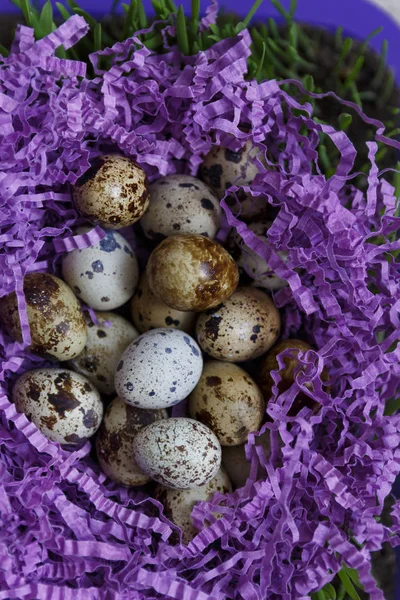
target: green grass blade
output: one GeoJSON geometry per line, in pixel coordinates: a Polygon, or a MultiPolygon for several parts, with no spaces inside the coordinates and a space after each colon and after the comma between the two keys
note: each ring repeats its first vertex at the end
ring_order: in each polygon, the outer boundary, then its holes
{"type": "Polygon", "coordinates": [[[33,21],[32,16],[33,16],[30,3],[29,0],[21,0],[20,7],[22,11],[24,18],[25,21],[28,26],[33,26],[33,21]]]}
{"type": "Polygon", "coordinates": [[[247,15],[243,21],[244,28],[246,28],[257,11],[261,4],[262,4],[263,0],[255,0],[255,1],[247,15]]]}
{"type": "Polygon", "coordinates": [[[74,12],[79,15],[85,18],[86,22],[87,22],[91,29],[94,29],[97,23],[95,19],[84,10],[78,7],[79,8],[74,8],[74,12]]]}
{"type": "Polygon", "coordinates": [[[64,5],[58,2],[55,3],[60,13],[64,20],[67,20],[71,15],[65,7],[64,5]]]}
{"type": "Polygon", "coordinates": [[[343,44],[343,27],[339,27],[336,29],[335,36],[335,41],[336,47],[338,50],[342,48],[343,44]]]}
{"type": "Polygon", "coordinates": [[[291,0],[290,4],[289,13],[290,17],[293,18],[295,14],[297,7],[297,0],[291,0]]]}
{"type": "Polygon", "coordinates": [[[4,58],[8,56],[9,54],[9,50],[5,48],[1,43],[0,45],[0,53],[4,58]]]}
{"type": "Polygon", "coordinates": [[[178,8],[174,2],[173,0],[165,0],[166,7],[173,13],[176,14],[178,10],[178,8]]]}
{"type": "Polygon", "coordinates": [[[344,587],[346,592],[350,597],[353,600],[361,600],[359,595],[354,586],[352,582],[347,574],[344,570],[340,570],[342,571],[339,571],[338,575],[344,587]]]}
{"type": "Polygon", "coordinates": [[[365,39],[361,45],[359,49],[359,55],[360,55],[364,54],[370,41],[380,33],[384,30],[382,26],[380,26],[370,33],[365,39]]]}
{"type": "Polygon", "coordinates": [[[142,0],[138,0],[138,16],[140,28],[145,29],[148,25],[148,21],[147,16],[142,0]]]}
{"type": "Polygon", "coordinates": [[[67,3],[70,9],[73,10],[76,8],[79,8],[79,6],[75,0],[66,0],[67,3]]]}
{"type": "Polygon", "coordinates": [[[346,113],[342,113],[339,117],[339,122],[340,130],[342,131],[346,131],[349,127],[351,125],[353,117],[350,114],[346,113]]]}
{"type": "Polygon", "coordinates": [[[120,0],[113,0],[113,1],[110,12],[112,16],[113,15],[114,15],[118,6],[120,0]]]}
{"type": "Polygon", "coordinates": [[[189,55],[189,44],[188,37],[187,33],[186,20],[182,6],[180,6],[178,10],[176,21],[177,38],[178,46],[183,55],[189,55]]]}
{"type": "Polygon", "coordinates": [[[261,78],[261,75],[265,60],[266,54],[266,45],[264,41],[263,44],[261,58],[259,59],[259,63],[255,74],[255,78],[258,80],[262,79],[261,78]]]}
{"type": "Polygon", "coordinates": [[[386,403],[384,414],[390,416],[396,414],[400,408],[400,398],[397,398],[386,403]]]}
{"type": "Polygon", "coordinates": [[[383,82],[386,71],[387,60],[388,48],[388,41],[384,39],[382,46],[380,54],[379,65],[377,69],[376,74],[373,79],[371,83],[371,88],[376,88],[380,86],[383,82]]]}
{"type": "Polygon", "coordinates": [[[198,21],[200,14],[200,0],[192,0],[191,3],[192,20],[194,19],[198,21]]]}
{"type": "Polygon", "coordinates": [[[349,89],[350,88],[352,84],[357,78],[363,66],[365,61],[365,57],[363,56],[359,56],[352,70],[346,79],[345,84],[344,82],[345,89],[349,89]]]}
{"type": "Polygon", "coordinates": [[[95,24],[94,33],[94,47],[95,51],[101,50],[102,48],[102,28],[100,23],[95,24]]]}
{"type": "Polygon", "coordinates": [[[122,34],[122,39],[128,38],[130,33],[133,33],[135,26],[135,15],[137,7],[136,0],[131,0],[128,9],[125,19],[122,34]]]}
{"type": "Polygon", "coordinates": [[[20,0],[11,0],[12,4],[13,4],[19,8],[21,11],[21,4],[20,0]]]}
{"type": "Polygon", "coordinates": [[[41,29],[43,36],[47,35],[52,32],[53,26],[53,11],[51,1],[47,0],[42,9],[39,20],[39,25],[41,29]]]}
{"type": "Polygon", "coordinates": [[[290,13],[288,13],[279,1],[280,0],[271,0],[271,3],[277,10],[287,22],[290,22],[291,21],[291,17],[290,13]]]}

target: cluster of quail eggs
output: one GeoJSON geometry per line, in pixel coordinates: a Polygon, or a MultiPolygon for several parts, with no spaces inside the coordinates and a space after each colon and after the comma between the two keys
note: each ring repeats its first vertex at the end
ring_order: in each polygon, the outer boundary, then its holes
{"type": "MultiPolygon", "coordinates": [[[[268,292],[286,284],[235,235],[228,242],[236,244],[236,262],[228,251],[214,239],[221,225],[220,200],[231,183],[248,184],[257,173],[252,159],[255,149],[248,145],[238,152],[215,147],[205,159],[200,171],[201,179],[182,174],[162,177],[149,186],[143,170],[129,158],[115,155],[99,156],[72,189],[75,207],[90,223],[103,225],[107,235],[98,243],[88,248],[71,250],[62,258],[62,279],[48,273],[32,272],[24,277],[24,291],[31,338],[30,351],[57,362],[57,368],[38,368],[25,373],[16,381],[12,394],[17,410],[24,413],[48,439],[74,449],[96,434],[95,447],[99,465],[108,478],[124,486],[139,486],[156,481],[155,497],[164,504],[166,514],[181,528],[186,543],[197,533],[189,517],[195,501],[207,500],[217,491],[224,493],[244,484],[251,470],[244,451],[249,432],[257,431],[265,420],[265,410],[274,382],[270,372],[279,369],[277,354],[287,348],[295,349],[280,371],[282,392],[293,383],[298,364],[297,353],[309,350],[311,346],[297,339],[277,343],[280,335],[280,314],[268,292]],[[139,221],[152,253],[142,274],[133,247],[118,230],[139,221]],[[186,417],[171,417],[172,406],[185,401],[186,417]],[[258,372],[255,380],[241,364],[256,360],[258,372]],[[239,285],[239,269],[245,269],[251,277],[250,285],[239,285]],[[93,311],[83,311],[80,301],[93,311]]],[[[16,293],[0,299],[0,318],[7,332],[19,342],[22,338],[16,293]]],[[[240,208],[253,231],[264,240],[269,224],[262,218],[260,204],[254,207],[246,196],[240,208]]],[[[266,453],[270,452],[267,435],[258,437],[266,453]]],[[[90,232],[90,225],[77,229],[78,234],[90,232]]]]}

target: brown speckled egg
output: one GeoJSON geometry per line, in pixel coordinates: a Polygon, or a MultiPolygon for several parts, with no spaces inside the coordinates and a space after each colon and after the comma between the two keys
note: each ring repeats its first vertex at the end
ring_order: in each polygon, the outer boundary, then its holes
{"type": "MultiPolygon", "coordinates": [[[[155,491],[155,498],[161,502],[164,506],[164,515],[182,530],[182,539],[185,544],[189,543],[198,532],[194,526],[191,519],[191,513],[194,506],[197,502],[205,501],[209,501],[216,492],[226,494],[232,491],[231,483],[228,476],[225,471],[221,468],[213,479],[204,485],[189,489],[172,489],[159,485],[155,491]]],[[[213,515],[218,518],[218,512],[213,515]]]]}
{"type": "Polygon", "coordinates": [[[189,408],[190,416],[207,425],[217,436],[222,446],[233,446],[246,443],[249,432],[258,430],[262,422],[265,411],[265,405],[262,392],[250,376],[240,367],[232,363],[222,362],[212,360],[204,364],[203,372],[197,385],[189,397],[189,408]]]}
{"type": "MultiPolygon", "coordinates": [[[[259,148],[253,146],[249,140],[244,147],[235,152],[225,147],[214,146],[204,159],[200,169],[201,178],[212,188],[220,199],[224,196],[226,190],[232,185],[242,186],[251,184],[259,171],[257,165],[254,161],[256,156],[263,163],[263,155],[259,148]]],[[[268,204],[265,198],[258,196],[252,196],[240,190],[237,195],[237,199],[233,196],[228,196],[226,202],[233,212],[245,220],[262,218],[268,211],[268,204]]]]}
{"type": "Polygon", "coordinates": [[[91,166],[78,180],[73,188],[73,198],[75,206],[82,215],[92,222],[113,229],[119,229],[131,225],[140,219],[146,211],[149,201],[147,178],[142,168],[131,159],[120,155],[104,155],[96,158],[92,161],[91,166]]]}
{"type": "Polygon", "coordinates": [[[166,237],[180,233],[187,233],[200,234],[206,237],[214,238],[220,226],[221,212],[219,201],[212,190],[202,181],[191,176],[185,175],[171,175],[157,180],[149,186],[150,202],[149,207],[140,223],[147,238],[160,241],[166,237]]]}
{"type": "MultiPolygon", "coordinates": [[[[236,262],[240,268],[244,270],[254,281],[255,286],[271,290],[278,290],[288,285],[287,281],[279,276],[272,270],[265,260],[245,244],[240,235],[236,232],[233,236],[233,242],[237,248],[234,253],[236,262]]],[[[248,225],[249,229],[255,233],[260,240],[266,242],[268,230],[273,222],[270,221],[258,221],[248,225]]],[[[288,252],[279,250],[278,255],[285,263],[288,259],[288,252]]]]}
{"type": "Polygon", "coordinates": [[[221,462],[221,447],[217,438],[211,430],[203,424],[188,418],[170,418],[147,426],[138,433],[133,442],[134,456],[140,468],[153,479],[167,487],[185,489],[191,488],[205,484],[213,478],[219,470],[221,462]]]}
{"type": "Polygon", "coordinates": [[[26,417],[35,424],[42,433],[50,440],[65,445],[79,445],[83,443],[95,433],[100,426],[103,414],[103,405],[98,392],[88,380],[80,374],[68,370],[43,368],[26,372],[16,382],[12,391],[12,395],[17,411],[25,413],[26,417]]]}
{"type": "Polygon", "coordinates": [[[196,327],[197,340],[202,350],[215,359],[232,362],[238,362],[255,359],[265,353],[278,340],[280,329],[280,313],[268,295],[255,288],[243,287],[236,290],[233,295],[217,307],[208,310],[199,316],[196,327]]]}
{"type": "Polygon", "coordinates": [[[149,259],[146,271],[149,285],[154,294],[165,302],[169,306],[180,311],[203,311],[218,305],[231,295],[237,287],[239,278],[237,266],[228,252],[217,243],[202,236],[190,234],[181,234],[168,238],[159,244],[152,253],[149,259]]]}
{"type": "MultiPolygon", "coordinates": [[[[24,281],[24,291],[31,336],[31,345],[29,349],[36,354],[61,361],[69,360],[80,354],[87,342],[87,331],[83,313],[79,303],[69,286],[60,279],[48,273],[35,273],[26,274],[24,281]]],[[[18,341],[22,341],[16,293],[12,293],[0,300],[0,319],[8,333],[18,341]]]]}
{"type": "Polygon", "coordinates": [[[145,272],[140,280],[136,291],[132,299],[131,308],[132,319],[135,326],[141,334],[151,329],[167,327],[172,328],[179,329],[190,334],[193,332],[197,316],[195,312],[185,312],[176,310],[170,307],[161,300],[155,296],[151,290],[147,280],[145,272]]]}
{"type": "MultiPolygon", "coordinates": [[[[238,446],[224,446],[222,449],[222,463],[224,468],[228,474],[235,488],[243,487],[250,475],[251,463],[247,461],[245,450],[245,445],[240,445],[238,446]]],[[[268,458],[270,454],[270,435],[269,431],[267,431],[261,435],[256,437],[256,445],[260,445],[263,447],[266,458],[268,458]]],[[[262,477],[265,472],[260,465],[257,471],[257,478],[262,477]]]]}
{"type": "Polygon", "coordinates": [[[119,315],[111,312],[95,312],[99,324],[94,324],[89,317],[87,318],[88,332],[88,337],[86,345],[81,354],[71,361],[71,367],[76,371],[86,376],[101,393],[109,395],[115,393],[114,375],[121,356],[129,344],[139,336],[139,332],[135,329],[131,323],[119,315]]]}
{"type": "Polygon", "coordinates": [[[140,470],[133,456],[133,441],[137,433],[144,427],[159,420],[168,418],[167,412],[163,410],[143,410],[128,405],[116,396],[107,408],[104,418],[96,439],[96,448],[98,460],[102,471],[111,479],[117,483],[128,487],[144,485],[150,481],[150,477],[140,470]]]}

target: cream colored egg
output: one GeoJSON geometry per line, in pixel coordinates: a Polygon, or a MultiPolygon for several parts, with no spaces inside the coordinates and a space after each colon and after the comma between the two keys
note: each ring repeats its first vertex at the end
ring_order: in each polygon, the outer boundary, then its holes
{"type": "Polygon", "coordinates": [[[29,371],[22,375],[16,382],[12,391],[12,395],[17,411],[25,413],[26,417],[35,424],[42,433],[49,439],[64,445],[80,445],[93,435],[100,426],[103,415],[103,405],[98,392],[86,377],[69,370],[44,368],[29,371]]]}
{"type": "Polygon", "coordinates": [[[98,460],[102,471],[111,479],[117,483],[128,487],[144,485],[150,481],[150,477],[140,470],[133,456],[133,441],[137,433],[144,427],[159,420],[168,418],[167,412],[163,410],[144,410],[128,405],[117,397],[108,406],[96,439],[96,448],[98,460]]]}
{"type": "Polygon", "coordinates": [[[114,376],[118,363],[122,354],[130,343],[140,335],[131,323],[119,315],[111,312],[95,312],[99,324],[94,324],[90,318],[87,319],[88,335],[87,343],[81,354],[71,361],[72,368],[86,376],[101,393],[109,395],[115,393],[114,376]]]}
{"type": "Polygon", "coordinates": [[[170,418],[147,426],[138,433],[133,442],[134,457],[139,467],[153,479],[167,487],[185,489],[191,488],[205,484],[213,478],[219,470],[221,462],[221,449],[219,441],[212,431],[202,423],[186,418],[170,418]]]}
{"type": "MultiPolygon", "coordinates": [[[[278,290],[288,285],[287,281],[278,276],[269,266],[266,261],[246,245],[238,233],[234,234],[234,241],[237,245],[238,251],[235,255],[236,262],[254,281],[254,285],[258,287],[262,287],[269,290],[278,290]]],[[[249,229],[255,233],[260,240],[267,242],[267,233],[272,223],[269,221],[260,221],[248,224],[249,229]]],[[[276,254],[286,263],[288,259],[288,253],[284,251],[280,251],[276,254]]]]}
{"type": "Polygon", "coordinates": [[[187,233],[200,234],[213,240],[219,228],[221,220],[221,210],[219,201],[212,190],[203,181],[188,175],[170,175],[157,180],[149,186],[150,200],[149,208],[141,219],[140,223],[145,234],[149,239],[158,240],[179,233],[187,233]]]}
{"type": "MultiPolygon", "coordinates": [[[[117,232],[107,231],[106,236],[98,243],[90,247],[73,250],[65,254],[62,263],[62,274],[64,279],[71,287],[79,298],[93,309],[103,311],[112,310],[125,304],[132,296],[136,288],[139,277],[138,262],[131,246],[123,236],[117,232]]],[[[88,232],[90,228],[78,228],[78,233],[88,232]]]]}
{"type": "Polygon", "coordinates": [[[148,262],[146,272],[149,285],[154,294],[169,306],[178,310],[199,312],[218,305],[231,295],[237,287],[239,278],[236,264],[227,251],[217,243],[202,236],[189,234],[181,234],[167,238],[153,250],[148,262]]]}
{"type": "Polygon", "coordinates": [[[261,425],[265,412],[265,405],[262,392],[250,376],[240,367],[232,363],[211,360],[204,365],[203,372],[197,385],[189,397],[189,408],[190,416],[208,426],[217,436],[222,446],[234,446],[246,443],[249,432],[257,431],[261,425]]]}
{"type": "MultiPolygon", "coordinates": [[[[230,478],[234,487],[237,488],[243,487],[250,475],[251,467],[251,462],[247,461],[245,450],[245,445],[240,445],[238,446],[224,446],[222,449],[222,462],[223,466],[230,478]]],[[[265,456],[268,459],[270,455],[270,433],[268,430],[261,435],[256,437],[256,445],[260,445],[263,447],[265,456]]],[[[264,470],[259,465],[256,476],[258,479],[263,476],[264,470]]]]}
{"type": "Polygon", "coordinates": [[[148,283],[146,274],[144,273],[141,278],[131,303],[131,311],[133,323],[141,334],[151,329],[166,327],[179,329],[190,334],[193,332],[197,316],[197,313],[191,312],[185,312],[173,309],[156,296],[152,292],[148,283]]]}
{"type": "Polygon", "coordinates": [[[224,361],[237,362],[253,360],[268,351],[278,338],[280,331],[280,314],[270,297],[262,291],[255,288],[243,287],[237,289],[231,297],[214,309],[210,309],[199,316],[196,326],[196,334],[198,342],[203,351],[213,358],[224,361]]]}
{"type": "MultiPolygon", "coordinates": [[[[87,331],[83,313],[77,299],[69,286],[57,277],[48,273],[40,273],[36,272],[25,275],[24,282],[24,291],[27,313],[31,336],[31,344],[29,349],[36,354],[61,361],[69,360],[80,354],[87,342],[87,331]]],[[[22,341],[18,307],[16,294],[13,293],[0,299],[0,320],[9,334],[18,341],[22,341]]]]}
{"type": "Polygon", "coordinates": [[[120,155],[104,155],[96,158],[92,161],[91,166],[78,180],[73,188],[73,198],[75,206],[82,215],[92,222],[113,229],[119,229],[134,224],[145,212],[149,202],[147,178],[142,168],[131,159],[120,155]]]}
{"type": "MultiPolygon", "coordinates": [[[[164,505],[164,514],[182,530],[182,539],[185,544],[189,543],[198,532],[191,519],[191,515],[194,505],[198,502],[211,500],[214,494],[218,492],[222,494],[228,493],[232,491],[232,485],[226,472],[221,468],[213,479],[204,485],[189,489],[175,489],[167,488],[161,485],[157,486],[154,497],[164,505]]],[[[219,517],[218,512],[214,516],[219,517]]]]}

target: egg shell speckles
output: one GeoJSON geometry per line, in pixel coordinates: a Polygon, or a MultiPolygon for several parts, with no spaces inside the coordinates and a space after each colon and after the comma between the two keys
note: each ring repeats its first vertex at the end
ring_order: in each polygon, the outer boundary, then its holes
{"type": "Polygon", "coordinates": [[[267,294],[256,288],[238,288],[234,294],[218,307],[209,310],[199,316],[196,327],[196,334],[198,342],[203,351],[213,358],[225,361],[236,362],[252,360],[267,352],[279,337],[280,327],[280,315],[278,310],[267,294]]]}
{"type": "MultiPolygon", "coordinates": [[[[214,146],[205,157],[200,169],[200,176],[215,192],[221,200],[225,194],[225,190],[233,185],[242,186],[251,184],[259,171],[254,161],[255,157],[263,161],[262,153],[259,148],[252,146],[251,142],[247,142],[245,146],[235,152],[225,147],[214,146]]],[[[266,198],[250,195],[241,190],[237,194],[237,199],[233,195],[226,198],[227,204],[235,214],[240,213],[240,217],[246,220],[260,218],[266,215],[268,211],[268,204],[266,198]]]]}
{"type": "Polygon", "coordinates": [[[97,312],[98,325],[94,324],[88,316],[87,321],[88,338],[85,347],[80,355],[70,362],[71,367],[76,371],[86,376],[101,393],[109,395],[115,393],[114,374],[122,354],[129,344],[139,336],[139,332],[124,318],[114,313],[108,312],[97,312]]]}
{"type": "MultiPolygon", "coordinates": [[[[233,240],[237,247],[237,252],[235,252],[236,263],[242,269],[253,279],[256,286],[275,291],[287,286],[288,282],[277,275],[266,262],[266,261],[246,245],[238,233],[233,234],[233,240]]],[[[268,221],[261,221],[248,224],[249,229],[254,232],[261,241],[267,242],[267,232],[273,222],[268,221]]],[[[276,254],[286,263],[288,259],[288,253],[285,251],[280,251],[276,254]]]]}
{"type": "Polygon", "coordinates": [[[73,199],[77,210],[91,222],[113,229],[119,229],[131,225],[140,219],[145,212],[149,203],[148,186],[147,178],[142,168],[129,158],[118,155],[106,155],[95,158],[92,162],[91,166],[78,180],[73,188],[73,199]]]}
{"type": "Polygon", "coordinates": [[[221,212],[219,201],[212,190],[203,181],[187,175],[171,175],[162,178],[151,184],[149,188],[150,198],[149,208],[141,219],[140,223],[145,234],[149,239],[161,240],[168,236],[180,233],[188,233],[199,234],[214,239],[220,226],[221,212]]]}
{"type": "Polygon", "coordinates": [[[117,483],[128,487],[144,485],[150,481],[150,477],[140,470],[133,456],[133,441],[137,433],[144,427],[156,421],[167,418],[167,410],[143,410],[130,406],[117,397],[108,406],[96,439],[96,448],[98,460],[102,471],[111,479],[117,483]]]}
{"type": "Polygon", "coordinates": [[[11,394],[17,410],[24,413],[48,439],[63,445],[80,445],[93,435],[100,426],[103,414],[103,405],[98,392],[84,376],[69,370],[44,368],[26,372],[16,382],[11,394]]]}
{"type": "Polygon", "coordinates": [[[156,481],[167,487],[186,489],[206,484],[214,477],[220,468],[221,460],[221,447],[214,433],[203,424],[188,418],[171,418],[164,421],[160,421],[146,427],[137,434],[133,442],[134,456],[140,468],[156,481]]]}
{"type": "Polygon", "coordinates": [[[158,245],[153,251],[148,262],[146,272],[149,285],[154,294],[169,306],[177,310],[200,312],[216,306],[230,296],[235,290],[238,284],[239,276],[237,266],[228,252],[217,243],[202,236],[187,234],[183,234],[169,237],[158,245]]]}
{"type": "MultiPolygon", "coordinates": [[[[245,450],[245,445],[241,445],[237,446],[224,446],[222,449],[222,464],[233,484],[235,488],[243,487],[250,475],[251,463],[247,461],[245,450]]],[[[270,445],[270,433],[268,430],[261,435],[255,437],[256,446],[262,446],[264,451],[265,457],[267,460],[269,458],[271,450],[270,445]]],[[[264,477],[265,479],[265,471],[260,465],[257,470],[257,479],[264,477]]]]}
{"type": "MultiPolygon", "coordinates": [[[[168,488],[158,485],[155,491],[155,498],[163,504],[165,516],[169,519],[182,530],[182,539],[184,543],[189,543],[198,532],[194,526],[191,519],[191,513],[194,505],[198,502],[211,500],[214,494],[218,492],[222,494],[226,494],[232,492],[232,485],[226,472],[221,468],[213,479],[204,485],[185,490],[168,488]]],[[[218,512],[213,515],[218,518],[218,512]]]]}
{"type": "MultiPolygon", "coordinates": [[[[42,356],[63,361],[71,359],[80,354],[87,342],[87,331],[83,313],[79,303],[69,286],[60,279],[48,273],[31,273],[24,276],[24,291],[31,336],[31,351],[42,356]]],[[[16,294],[13,293],[0,299],[0,319],[8,333],[18,341],[22,341],[18,307],[16,294]]]]}
{"type": "Polygon", "coordinates": [[[202,375],[198,383],[189,398],[189,408],[190,416],[208,426],[217,436],[222,446],[232,446],[246,443],[249,432],[258,430],[262,422],[265,412],[265,404],[261,390],[248,374],[240,367],[235,364],[211,360],[205,363],[202,375]]]}
{"type": "MultiPolygon", "coordinates": [[[[64,278],[76,294],[80,298],[90,307],[102,311],[111,310],[121,306],[131,298],[136,288],[139,277],[139,270],[137,260],[130,245],[122,235],[116,232],[108,231],[106,236],[99,243],[87,248],[73,250],[65,255],[62,262],[62,274],[64,278]]],[[[78,233],[88,232],[88,228],[79,228],[78,233]]]]}
{"type": "Polygon", "coordinates": [[[196,385],[201,375],[203,364],[202,354],[198,345],[187,333],[173,329],[164,328],[148,331],[131,343],[122,355],[115,374],[115,386],[118,396],[128,403],[141,408],[165,408],[176,404],[186,398],[196,385]]]}
{"type": "Polygon", "coordinates": [[[167,327],[182,330],[189,334],[193,333],[197,316],[197,313],[179,311],[171,308],[153,294],[147,280],[145,272],[141,277],[135,293],[132,299],[131,308],[132,320],[139,332],[143,333],[151,329],[167,327]]]}

